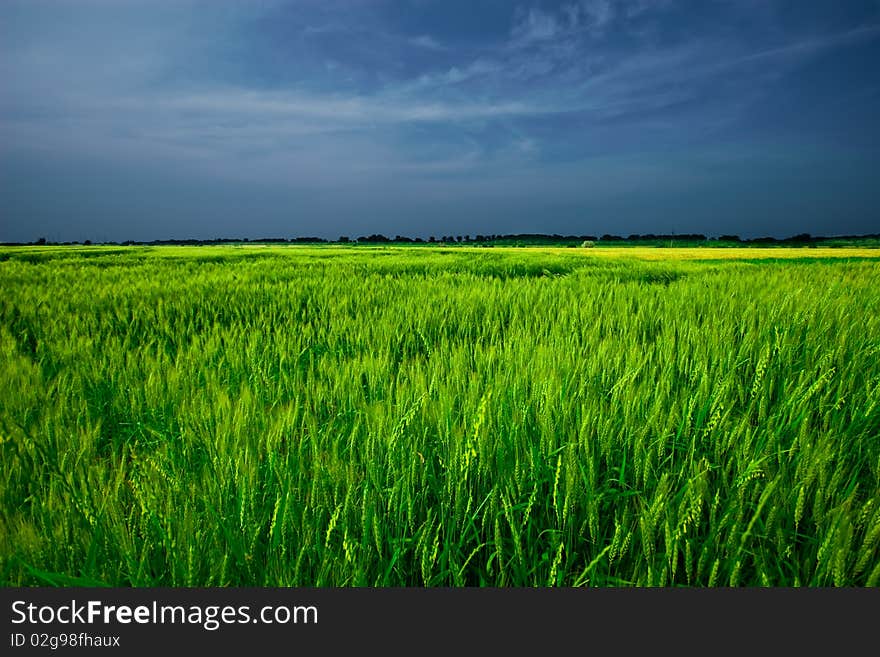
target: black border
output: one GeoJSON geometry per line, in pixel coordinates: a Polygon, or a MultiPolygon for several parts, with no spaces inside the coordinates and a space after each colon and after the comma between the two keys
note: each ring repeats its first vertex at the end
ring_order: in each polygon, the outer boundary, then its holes
{"type": "Polygon", "coordinates": [[[226,653],[258,650],[273,654],[341,654],[352,651],[386,654],[520,654],[571,651],[581,654],[709,654],[734,650],[750,654],[788,654],[828,652],[833,655],[877,651],[880,588],[679,588],[249,588],[11,588],[0,588],[3,621],[2,654],[14,655],[28,653],[177,654],[215,649],[226,653]],[[149,603],[210,606],[313,605],[318,609],[318,623],[278,625],[226,625],[212,632],[197,625],[43,625],[13,624],[12,603],[19,600],[38,605],[84,604],[89,600],[134,606],[149,603]],[[120,647],[87,649],[11,648],[13,635],[72,633],[120,636],[120,647]]]}

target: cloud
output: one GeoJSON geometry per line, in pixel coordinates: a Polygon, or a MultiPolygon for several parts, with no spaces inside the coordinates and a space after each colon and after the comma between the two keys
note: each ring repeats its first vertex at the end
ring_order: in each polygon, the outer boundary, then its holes
{"type": "Polygon", "coordinates": [[[624,9],[625,15],[629,18],[634,18],[648,12],[665,10],[671,8],[674,4],[674,0],[626,0],[624,9]]]}
{"type": "Polygon", "coordinates": [[[564,4],[552,11],[531,8],[527,11],[521,8],[515,14],[511,37],[514,42],[521,46],[539,42],[544,42],[562,37],[566,38],[575,36],[596,38],[605,36],[616,22],[626,22],[647,14],[660,12],[673,6],[675,0],[577,0],[564,4]]]}
{"type": "Polygon", "coordinates": [[[466,64],[453,66],[440,72],[422,74],[412,83],[405,83],[398,85],[398,91],[404,91],[413,92],[460,84],[481,77],[498,74],[503,71],[503,66],[496,61],[484,59],[478,59],[466,64]]]}
{"type": "MultiPolygon", "coordinates": [[[[256,215],[275,212],[282,227],[294,210],[322,224],[343,211],[364,219],[364,230],[381,230],[374,217],[397,214],[403,226],[413,216],[434,213],[440,223],[495,214],[505,233],[533,213],[555,217],[558,210],[580,218],[588,207],[605,216],[629,204],[632,213],[678,216],[699,185],[715,184],[702,207],[710,216],[718,206],[715,190],[747,195],[767,173],[780,172],[795,188],[797,155],[777,163],[754,152],[792,152],[765,139],[781,123],[770,99],[815,98],[815,69],[834,70],[833,56],[820,67],[801,66],[812,58],[877,39],[880,29],[847,9],[828,22],[807,11],[793,20],[773,0],[702,3],[698,0],[527,0],[515,11],[510,3],[483,3],[479,10],[456,3],[401,3],[392,14],[387,3],[334,0],[258,3],[203,1],[52,2],[8,0],[0,3],[0,169],[19,173],[0,195],[0,208],[31,180],[26,208],[55,203],[59,221],[67,221],[72,206],[100,209],[101,187],[115,188],[114,172],[128,171],[119,208],[140,192],[178,222],[180,189],[203,216],[232,212],[208,190],[254,189],[236,206],[256,215]],[[726,166],[692,156],[714,146],[722,155],[741,147],[742,163],[726,166]],[[63,193],[88,180],[78,201],[63,193]],[[742,185],[726,187],[733,171],[742,185]],[[752,161],[765,163],[757,175],[752,161]]],[[[838,108],[826,125],[809,124],[841,136],[841,144],[866,149],[878,138],[867,117],[878,102],[867,64],[840,69],[838,108]]],[[[813,143],[822,156],[829,152],[808,129],[784,135],[794,143],[813,143]]],[[[847,167],[821,164],[815,172],[845,172],[847,167]]]]}
{"type": "Polygon", "coordinates": [[[521,44],[525,44],[552,39],[560,33],[562,27],[555,15],[532,7],[526,12],[518,11],[511,32],[512,39],[521,44]]]}
{"type": "Polygon", "coordinates": [[[614,17],[614,9],[610,0],[581,0],[580,7],[582,14],[582,19],[586,28],[594,32],[600,32],[611,22],[614,17]]]}
{"type": "Polygon", "coordinates": [[[258,92],[242,89],[234,89],[203,93],[179,95],[147,99],[120,100],[110,105],[109,109],[130,110],[145,106],[162,111],[194,112],[203,115],[246,115],[261,119],[283,118],[294,119],[305,118],[341,126],[414,122],[456,122],[516,115],[532,115],[552,111],[552,108],[520,101],[468,102],[461,103],[439,102],[416,102],[381,96],[357,96],[300,94],[283,92],[258,92]]]}
{"type": "Polygon", "coordinates": [[[766,59],[797,57],[814,53],[826,49],[868,40],[880,36],[880,23],[879,24],[865,25],[846,31],[799,39],[774,47],[746,54],[732,62],[737,64],[766,59]]]}
{"type": "Polygon", "coordinates": [[[553,109],[514,100],[451,102],[430,102],[388,94],[369,96],[254,91],[240,88],[222,88],[197,92],[153,93],[124,97],[66,96],[50,116],[40,111],[0,114],[0,138],[7,154],[27,152],[113,161],[172,166],[182,173],[196,171],[226,178],[274,181],[295,179],[304,184],[331,185],[347,181],[353,184],[390,175],[452,173],[480,165],[486,152],[472,139],[459,139],[452,126],[481,125],[507,119],[536,116],[553,109]],[[431,136],[434,126],[441,126],[449,136],[442,139],[431,136]],[[411,130],[428,130],[427,137],[407,138],[411,130]]]}
{"type": "Polygon", "coordinates": [[[410,38],[407,40],[410,45],[429,50],[436,51],[442,51],[447,50],[445,46],[429,35],[421,35],[410,38]]]}
{"type": "Polygon", "coordinates": [[[335,32],[356,32],[365,49],[374,41],[388,47],[387,65],[361,64],[345,49],[346,39],[290,47],[282,36],[266,37],[269,57],[258,61],[257,75],[227,75],[255,45],[231,28],[223,28],[230,41],[211,44],[198,32],[191,41],[185,29],[165,30],[160,20],[125,32],[108,30],[106,39],[81,39],[73,24],[66,40],[51,40],[35,29],[26,48],[0,47],[0,74],[7,92],[0,97],[0,140],[6,148],[89,153],[131,160],[154,158],[231,175],[243,170],[246,174],[332,180],[331,169],[356,174],[471,171],[479,167],[515,167],[530,159],[587,161],[598,152],[643,148],[713,134],[735,123],[744,110],[776,83],[792,63],[820,50],[877,37],[877,25],[810,37],[782,32],[788,41],[741,43],[727,31],[708,31],[689,39],[615,41],[617,25],[626,20],[656,20],[669,2],[573,0],[551,11],[532,7],[517,10],[499,40],[453,49],[436,40],[427,25],[357,30],[359,23],[341,13],[295,18],[312,25],[335,25],[335,32]],[[295,72],[281,84],[272,79],[273,68],[295,72]],[[359,73],[358,86],[348,81],[359,73]]]}
{"type": "Polygon", "coordinates": [[[616,17],[616,7],[611,0],[579,0],[575,2],[565,4],[554,11],[547,11],[531,8],[527,11],[520,9],[515,15],[514,25],[511,30],[512,41],[519,46],[524,46],[539,42],[545,42],[562,37],[581,36],[601,36],[616,17]]]}

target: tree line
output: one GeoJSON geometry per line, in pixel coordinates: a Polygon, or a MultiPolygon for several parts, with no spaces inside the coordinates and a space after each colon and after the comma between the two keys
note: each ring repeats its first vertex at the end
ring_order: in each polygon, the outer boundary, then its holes
{"type": "MultiPolygon", "coordinates": [[[[813,236],[806,232],[784,238],[766,237],[743,238],[737,235],[724,235],[708,237],[704,234],[693,233],[679,234],[632,234],[625,236],[612,234],[594,235],[572,235],[529,233],[476,235],[432,235],[427,238],[396,235],[392,238],[382,234],[375,233],[354,237],[344,235],[334,240],[314,236],[274,237],[261,238],[167,239],[146,241],[128,240],[120,242],[106,241],[95,244],[120,246],[249,244],[422,244],[445,245],[455,244],[484,245],[563,245],[576,246],[585,242],[602,243],[646,243],[653,244],[676,243],[725,243],[747,245],[811,245],[832,240],[880,240],[880,233],[875,234],[832,236],[813,236]]],[[[42,245],[92,245],[92,240],[55,242],[42,237],[32,242],[3,242],[3,246],[42,245]]]]}

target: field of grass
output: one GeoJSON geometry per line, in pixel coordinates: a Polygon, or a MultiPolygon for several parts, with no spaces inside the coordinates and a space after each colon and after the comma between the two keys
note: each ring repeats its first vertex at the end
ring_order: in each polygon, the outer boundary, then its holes
{"type": "Polygon", "coordinates": [[[527,248],[219,247],[25,247],[0,250],[0,584],[13,585],[253,586],[875,586],[880,584],[880,251],[867,249],[531,249],[527,248]]]}

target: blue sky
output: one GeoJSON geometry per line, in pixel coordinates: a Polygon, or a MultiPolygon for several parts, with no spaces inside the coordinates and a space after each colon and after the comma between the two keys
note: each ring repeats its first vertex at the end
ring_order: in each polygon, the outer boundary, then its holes
{"type": "Polygon", "coordinates": [[[0,4],[0,241],[132,240],[232,237],[354,236],[376,232],[414,236],[532,232],[578,234],[689,233],[787,236],[802,232],[826,235],[880,232],[880,0],[566,0],[562,2],[391,0],[209,0],[3,0],[0,4]]]}

